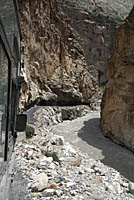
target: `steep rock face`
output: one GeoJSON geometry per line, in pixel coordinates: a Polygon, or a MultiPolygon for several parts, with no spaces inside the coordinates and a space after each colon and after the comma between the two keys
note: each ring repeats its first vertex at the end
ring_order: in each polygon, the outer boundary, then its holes
{"type": "Polygon", "coordinates": [[[19,5],[21,24],[23,40],[24,52],[24,64],[23,75],[24,77],[22,81],[21,98],[20,106],[21,108],[25,107],[26,108],[34,104],[59,104],[63,105],[86,104],[90,104],[90,102],[96,92],[96,83],[95,81],[88,71],[86,62],[85,62],[83,50],[76,39],[78,35],[74,35],[73,30],[71,26],[67,17],[65,17],[58,4],[58,1],[54,0],[39,0],[41,1],[33,0],[19,0],[19,5]]]}
{"type": "MultiPolygon", "coordinates": [[[[60,0],[61,6],[64,12],[70,19],[73,28],[79,36],[79,41],[84,51],[84,55],[87,63],[89,72],[93,75],[97,82],[98,80],[98,70],[102,71],[106,74],[107,65],[107,61],[113,50],[114,46],[114,37],[116,29],[123,21],[124,17],[129,13],[132,7],[132,0],[124,1],[120,0],[116,1],[116,2],[112,0],[108,1],[102,0],[84,0],[80,1],[72,0],[60,0]]],[[[100,82],[105,82],[107,78],[102,76],[100,82]]]]}
{"type": "Polygon", "coordinates": [[[117,24],[107,19],[107,17],[103,16],[97,16],[90,12],[84,11],[82,7],[68,5],[66,8],[65,3],[62,7],[65,14],[66,13],[69,17],[72,24],[73,29],[75,30],[79,37],[79,42],[81,45],[84,51],[84,55],[88,66],[88,71],[92,74],[94,78],[98,81],[98,70],[104,71],[102,70],[106,69],[107,61],[108,56],[111,54],[113,47],[114,39],[114,35],[117,25],[117,24]]]}
{"type": "Polygon", "coordinates": [[[100,0],[59,0],[65,4],[76,5],[84,9],[89,11],[90,12],[95,12],[97,14],[101,14],[107,16],[112,16],[114,18],[120,18],[124,19],[124,17],[126,17],[131,9],[133,5],[133,0],[100,0]]]}
{"type": "Polygon", "coordinates": [[[110,60],[109,65],[109,80],[105,90],[102,103],[101,122],[101,126],[105,135],[111,138],[115,141],[119,143],[124,145],[133,151],[134,151],[134,7],[133,9],[123,25],[121,25],[116,34],[116,38],[115,49],[114,53],[110,60]]]}

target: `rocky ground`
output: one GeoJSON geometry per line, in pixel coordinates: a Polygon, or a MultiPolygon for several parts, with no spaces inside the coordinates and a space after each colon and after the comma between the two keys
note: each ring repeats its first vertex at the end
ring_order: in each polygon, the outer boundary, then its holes
{"type": "MultiPolygon", "coordinates": [[[[49,108],[44,109],[42,108],[36,109],[35,115],[32,111],[32,117],[34,114],[34,120],[32,119],[35,129],[35,134],[32,138],[18,142],[17,142],[15,150],[16,158],[16,164],[14,174],[15,172],[14,180],[11,187],[12,191],[11,192],[12,196],[9,200],[54,200],[58,199],[62,200],[66,199],[71,200],[78,200],[82,199],[87,200],[100,199],[105,200],[103,199],[109,200],[113,199],[118,200],[130,200],[134,199],[134,184],[126,179],[122,176],[116,170],[105,165],[98,160],[89,157],[88,155],[81,152],[75,147],[65,141],[63,137],[53,134],[50,130],[53,125],[62,121],[62,116],[60,111],[55,111],[55,108],[49,108]],[[19,187],[19,182],[21,183],[19,187]],[[13,193],[15,194],[13,198],[13,193]]],[[[85,112],[84,112],[82,107],[82,116],[87,112],[87,108],[85,112]]],[[[79,111],[81,110],[79,106],[79,111]]]]}
{"type": "Polygon", "coordinates": [[[104,137],[103,133],[101,132],[100,125],[100,115],[99,111],[94,111],[96,112],[90,112],[84,116],[70,121],[71,120],[62,121],[64,122],[53,126],[52,131],[54,134],[59,135],[64,137],[64,140],[68,142],[75,147],[80,149],[81,152],[86,153],[88,154],[89,158],[93,158],[96,160],[100,160],[103,164],[115,169],[116,170],[122,175],[126,178],[134,182],[134,172],[133,174],[134,166],[134,154],[125,148],[112,142],[109,138],[104,137]]]}

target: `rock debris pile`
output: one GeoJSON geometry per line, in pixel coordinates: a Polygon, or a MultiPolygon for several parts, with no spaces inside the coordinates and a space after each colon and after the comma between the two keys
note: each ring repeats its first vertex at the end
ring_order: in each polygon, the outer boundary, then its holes
{"type": "Polygon", "coordinates": [[[130,200],[134,199],[134,184],[123,177],[117,171],[102,164],[99,160],[89,159],[87,154],[81,153],[78,149],[74,149],[69,143],[65,142],[63,137],[55,135],[47,127],[45,123],[42,123],[43,118],[39,118],[46,112],[42,109],[39,109],[36,113],[35,134],[32,138],[24,141],[18,142],[15,149],[16,155],[16,166],[21,172],[23,176],[28,182],[27,188],[29,193],[27,199],[38,200],[57,200],[55,199],[64,200],[64,199],[71,200],[94,200],[92,199],[101,200],[115,200],[130,200]]]}

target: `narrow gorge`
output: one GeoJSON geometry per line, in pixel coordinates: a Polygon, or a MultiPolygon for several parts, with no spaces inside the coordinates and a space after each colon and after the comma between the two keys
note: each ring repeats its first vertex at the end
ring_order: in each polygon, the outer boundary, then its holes
{"type": "Polygon", "coordinates": [[[33,132],[30,136],[26,135],[20,139],[19,134],[15,148],[16,159],[14,177],[14,181],[12,185],[9,200],[101,200],[130,200],[134,199],[134,176],[133,171],[134,167],[134,124],[134,97],[133,93],[134,71],[134,4],[133,0],[108,0],[18,0],[19,8],[20,22],[22,34],[22,69],[21,80],[22,84],[20,93],[19,108],[20,112],[26,112],[28,119],[28,126],[32,127],[33,132]]]}
{"type": "Polygon", "coordinates": [[[80,105],[89,105],[92,109],[96,109],[97,102],[100,102],[104,90],[104,86],[108,80],[102,104],[102,111],[101,126],[105,135],[133,150],[133,103],[133,44],[133,10],[128,18],[123,22],[124,18],[128,15],[133,5],[133,1],[117,1],[115,5],[112,1],[106,3],[105,1],[74,1],[70,0],[62,1],[50,0],[33,1],[19,0],[20,18],[22,33],[22,48],[23,50],[22,61],[24,65],[22,77],[22,84],[20,100],[20,111],[25,110],[35,105],[71,106],[80,105]]]}

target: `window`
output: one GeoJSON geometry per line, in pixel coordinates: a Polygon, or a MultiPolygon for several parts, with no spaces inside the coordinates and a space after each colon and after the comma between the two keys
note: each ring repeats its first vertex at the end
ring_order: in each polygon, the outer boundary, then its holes
{"type": "Polygon", "coordinates": [[[13,34],[15,34],[19,41],[20,36],[20,32],[19,27],[18,18],[15,4],[16,5],[15,1],[17,0],[0,0],[0,17],[4,26],[4,30],[5,30],[8,41],[12,51],[13,49],[13,34]]]}
{"type": "Polygon", "coordinates": [[[6,129],[6,123],[7,107],[8,91],[8,59],[6,55],[5,51],[1,42],[0,43],[0,167],[4,159],[4,153],[5,145],[6,129]]]}

